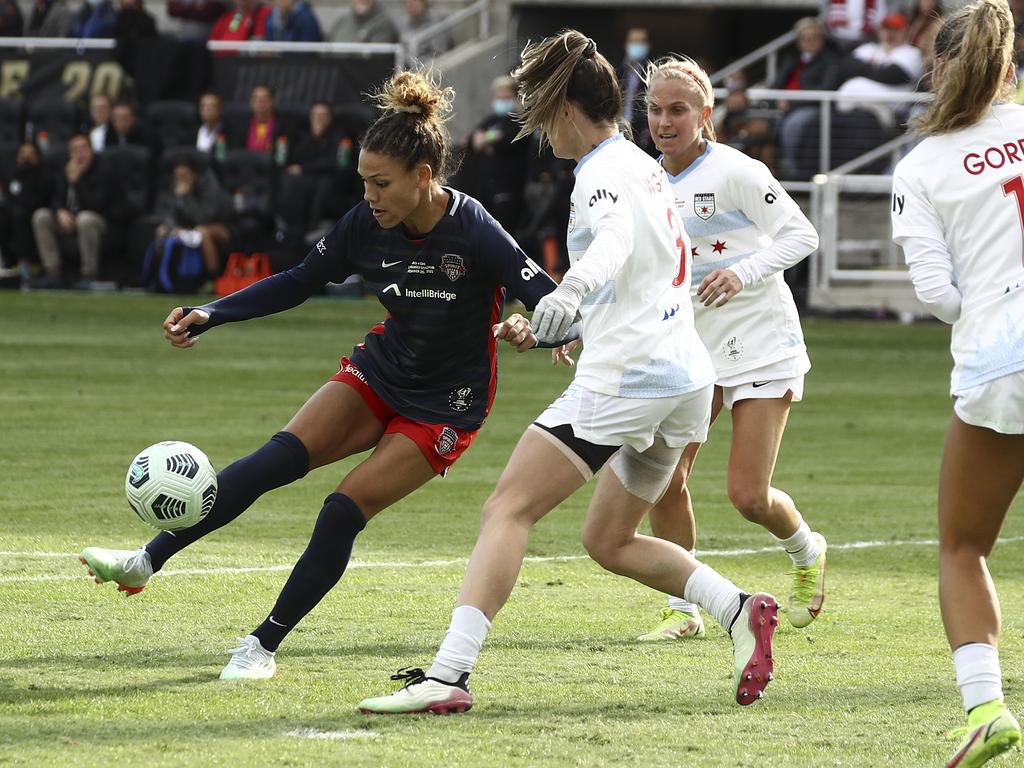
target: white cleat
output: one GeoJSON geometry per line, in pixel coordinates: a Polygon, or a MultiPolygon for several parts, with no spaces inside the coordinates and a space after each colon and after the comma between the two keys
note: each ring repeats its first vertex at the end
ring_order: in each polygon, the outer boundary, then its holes
{"type": "Polygon", "coordinates": [[[118,589],[130,596],[143,591],[153,574],[149,553],[144,547],[134,550],[115,550],[96,547],[90,547],[83,550],[79,556],[79,561],[88,568],[89,575],[99,584],[112,581],[118,584],[118,589]]]}
{"type": "Polygon", "coordinates": [[[240,646],[230,650],[232,657],[219,675],[221,680],[259,680],[272,678],[276,672],[275,654],[264,649],[258,638],[253,635],[249,635],[244,638],[239,638],[240,646]]]}
{"type": "Polygon", "coordinates": [[[364,699],[358,706],[359,711],[365,714],[450,714],[467,712],[472,706],[472,697],[466,683],[468,673],[457,683],[450,684],[431,678],[427,678],[421,668],[403,668],[391,679],[407,681],[405,685],[395,693],[380,697],[364,699]]]}

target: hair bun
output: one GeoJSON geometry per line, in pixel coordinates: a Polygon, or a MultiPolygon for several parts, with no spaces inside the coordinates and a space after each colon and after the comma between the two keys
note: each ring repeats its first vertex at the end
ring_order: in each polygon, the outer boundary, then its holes
{"type": "Polygon", "coordinates": [[[449,87],[443,87],[426,73],[407,71],[394,76],[384,84],[379,92],[372,97],[385,112],[407,113],[419,116],[428,121],[444,122],[451,110],[454,91],[449,87]]]}

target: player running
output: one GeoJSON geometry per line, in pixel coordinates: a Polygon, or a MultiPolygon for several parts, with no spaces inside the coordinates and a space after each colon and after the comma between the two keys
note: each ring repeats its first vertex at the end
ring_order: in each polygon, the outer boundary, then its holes
{"type": "MultiPolygon", "coordinates": [[[[811,531],[788,494],[772,486],[772,477],[792,402],[802,399],[804,376],[810,367],[797,310],[782,273],[816,250],[818,239],[814,228],[764,164],[714,140],[712,87],[707,73],[689,59],[666,58],[650,64],[646,72],[649,125],[691,242],[693,305],[697,331],[710,353],[717,374],[710,420],[714,421],[724,407],[731,412],[733,427],[727,481],[729,498],[743,517],[766,528],[791,557],[793,581],[787,609],[788,620],[796,627],[806,627],[818,615],[824,602],[826,542],[820,534],[811,531]]],[[[649,516],[653,533],[694,553],[696,537],[693,507],[687,484],[700,444],[695,442],[686,448],[666,493],[649,516]]],[[[704,624],[696,605],[672,595],[656,626],[638,639],[647,641],[704,636],[704,624]]]]}
{"type": "Polygon", "coordinates": [[[583,524],[582,540],[589,554],[603,567],[666,593],[700,603],[731,635],[734,647],[734,697],[743,706],[755,701],[772,678],[772,637],[778,620],[776,599],[765,593],[749,595],[670,541],[636,534],[638,525],[663,492],[685,446],[706,439],[715,370],[694,329],[689,293],[689,245],[664,173],[656,162],[617,132],[623,101],[614,70],[589,38],[571,29],[527,47],[514,74],[522,100],[520,137],[540,129],[557,157],[577,160],[568,235],[571,265],[558,289],[539,301],[530,327],[524,320],[506,329],[508,342],[519,345],[562,338],[580,312],[586,344],[571,385],[523,434],[482,513],[482,523],[447,634],[428,672],[412,668],[398,673],[407,684],[393,695],[364,700],[358,707],[365,713],[463,712],[473,705],[467,682],[494,617],[508,599],[522,565],[532,526],[607,465],[600,477],[583,524]]]}
{"type": "Polygon", "coordinates": [[[999,602],[986,563],[1024,474],[1024,268],[1022,264],[1024,211],[1024,108],[1015,105],[1014,20],[1004,0],[981,0],[951,14],[939,30],[935,44],[935,98],[914,128],[924,139],[895,167],[892,216],[894,240],[903,248],[917,296],[937,318],[951,324],[953,414],[944,447],[938,491],[940,608],[968,721],[959,748],[947,766],[974,767],[1021,743],[1020,727],[1004,703],[997,647],[1001,624],[999,602]]]}
{"type": "Polygon", "coordinates": [[[219,325],[272,314],[299,305],[330,281],[338,282],[355,273],[382,287],[377,297],[389,313],[340,364],[340,370],[314,394],[283,429],[255,452],[219,472],[217,501],[207,518],[191,529],[161,533],[137,552],[88,548],[80,555],[98,582],[115,581],[127,593],[139,592],[173,555],[239,516],[263,494],[301,478],[309,471],[363,451],[374,449],[326,498],[310,540],[267,619],[239,644],[220,678],[270,678],[276,670],[275,652],[285,636],[340,579],[348,563],[354,539],[372,517],[452,466],[474,439],[492,404],[496,383],[496,340],[491,327],[500,320],[506,290],[530,309],[555,286],[475,200],[440,184],[449,151],[443,124],[453,91],[439,88],[420,74],[405,72],[386,82],[377,99],[384,111],[363,137],[358,167],[365,188],[364,199],[328,232],[297,267],[266,279],[242,291],[199,308],[175,308],[164,322],[165,335],[176,348],[194,347],[199,334],[219,325]]]}

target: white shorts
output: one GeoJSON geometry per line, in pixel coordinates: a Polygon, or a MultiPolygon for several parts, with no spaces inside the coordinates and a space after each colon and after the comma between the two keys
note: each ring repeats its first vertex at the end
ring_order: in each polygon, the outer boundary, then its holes
{"type": "Polygon", "coordinates": [[[669,447],[684,447],[692,442],[703,442],[707,439],[713,390],[712,384],[689,394],[663,398],[626,398],[598,393],[576,384],[572,385],[536,419],[536,423],[546,427],[556,427],[568,423],[577,438],[596,445],[613,446],[628,445],[638,452],[646,451],[654,442],[655,436],[660,436],[669,447]]]}
{"type": "Polygon", "coordinates": [[[1003,434],[1024,434],[1024,372],[1016,372],[968,389],[955,396],[954,410],[957,416],[964,422],[975,426],[987,428],[1003,434]]]}
{"type": "Polygon", "coordinates": [[[735,402],[746,399],[776,399],[784,397],[789,390],[793,392],[792,403],[802,400],[804,385],[804,376],[811,367],[809,357],[804,353],[796,357],[789,358],[738,374],[720,377],[718,384],[723,389],[723,405],[731,410],[735,402]]]}
{"type": "Polygon", "coordinates": [[[734,386],[723,386],[723,406],[731,410],[735,402],[747,399],[775,399],[784,397],[789,390],[793,393],[792,402],[801,401],[804,387],[804,375],[795,377],[775,380],[758,380],[734,386]]]}

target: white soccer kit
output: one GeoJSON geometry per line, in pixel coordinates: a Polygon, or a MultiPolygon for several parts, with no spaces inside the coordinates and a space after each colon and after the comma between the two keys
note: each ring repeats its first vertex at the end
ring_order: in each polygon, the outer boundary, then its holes
{"type": "MultiPolygon", "coordinates": [[[[617,408],[600,406],[601,398],[577,397],[581,388],[605,397],[632,399],[634,412],[644,411],[643,401],[679,397],[709,388],[716,376],[708,354],[696,333],[690,297],[690,246],[663,169],[655,161],[619,134],[601,143],[577,164],[567,239],[571,267],[567,274],[585,286],[581,311],[584,345],[572,386],[562,399],[571,399],[578,413],[571,420],[578,437],[599,444],[628,444],[641,451],[650,445],[661,421],[667,421],[663,403],[650,403],[652,417],[641,430],[635,412],[628,420],[616,417],[617,408]]],[[[565,422],[565,404],[555,403],[537,422],[549,426],[565,422]]],[[[680,428],[662,436],[674,448],[695,438],[680,428]]]]}
{"type": "Polygon", "coordinates": [[[708,141],[705,152],[679,175],[669,177],[677,206],[693,245],[692,298],[697,331],[711,355],[721,387],[800,377],[810,368],[799,317],[791,292],[783,278],[782,270],[800,261],[817,246],[817,235],[809,221],[764,164],[726,145],[708,141]],[[715,269],[731,269],[739,278],[744,288],[723,306],[705,307],[696,294],[701,281],[715,269]],[[772,249],[773,239],[784,230],[799,246],[785,253],[772,249]]]}
{"type": "MultiPolygon", "coordinates": [[[[1024,247],[1024,106],[1004,104],[994,106],[981,122],[963,130],[924,138],[897,166],[894,173],[892,208],[893,237],[907,254],[916,288],[924,301],[944,308],[936,313],[953,322],[951,348],[954,364],[951,379],[951,395],[965,395],[967,391],[1024,369],[1024,247]],[[945,285],[925,285],[922,275],[938,266],[945,285]]],[[[1024,414],[993,414],[994,423],[1024,422],[1024,414]]],[[[1020,401],[993,397],[992,408],[1007,404],[1020,401]]]]}

